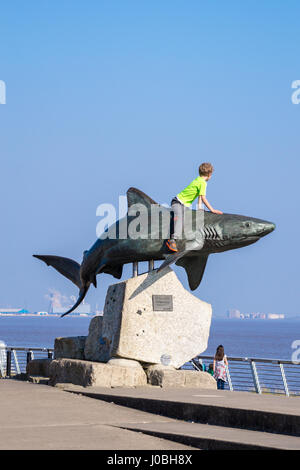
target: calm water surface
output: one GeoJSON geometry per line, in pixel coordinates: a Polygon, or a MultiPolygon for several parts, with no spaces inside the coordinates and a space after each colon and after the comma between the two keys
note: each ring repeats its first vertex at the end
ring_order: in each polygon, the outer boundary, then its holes
{"type": "MultiPolygon", "coordinates": [[[[223,343],[227,356],[273,358],[290,360],[293,350],[291,346],[294,340],[300,340],[300,320],[242,320],[212,319],[210,334],[207,350],[202,354],[213,355],[218,345],[223,343]]],[[[8,346],[23,347],[38,347],[53,348],[55,338],[59,337],[87,335],[91,318],[83,317],[67,317],[62,319],[58,317],[0,317],[0,340],[4,341],[8,346]]]]}
{"type": "Polygon", "coordinates": [[[0,340],[4,341],[8,346],[23,347],[54,348],[54,341],[56,337],[79,336],[88,334],[88,329],[91,318],[85,317],[68,317],[64,318],[47,316],[43,317],[36,316],[24,317],[8,317],[0,316],[0,340]]]}
{"type": "Polygon", "coordinates": [[[208,347],[204,354],[213,355],[218,345],[222,343],[228,356],[241,357],[250,357],[271,358],[291,360],[291,355],[296,350],[291,347],[294,340],[300,340],[300,319],[268,320],[251,320],[217,319],[212,321],[208,347]]]}

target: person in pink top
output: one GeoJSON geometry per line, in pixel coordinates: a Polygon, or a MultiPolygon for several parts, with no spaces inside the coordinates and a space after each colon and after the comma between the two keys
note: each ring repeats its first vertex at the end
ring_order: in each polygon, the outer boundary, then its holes
{"type": "Polygon", "coordinates": [[[227,358],[224,352],[224,348],[223,345],[219,345],[217,348],[213,364],[214,378],[216,379],[217,383],[217,389],[221,389],[223,390],[225,385],[226,379],[226,368],[228,364],[227,358]]]}

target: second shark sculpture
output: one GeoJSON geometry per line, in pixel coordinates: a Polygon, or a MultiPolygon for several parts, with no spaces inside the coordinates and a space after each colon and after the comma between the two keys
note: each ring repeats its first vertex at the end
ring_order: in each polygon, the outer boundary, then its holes
{"type": "MultiPolygon", "coordinates": [[[[180,252],[170,255],[165,246],[165,239],[160,234],[168,232],[168,227],[152,228],[149,236],[142,238],[120,238],[119,234],[126,232],[130,224],[137,217],[130,214],[130,208],[135,205],[141,205],[150,213],[153,206],[157,206],[162,214],[168,215],[168,217],[162,217],[162,224],[170,224],[170,215],[171,209],[159,205],[143,192],[135,188],[130,188],[127,192],[128,209],[129,215],[117,221],[105,232],[115,233],[115,237],[99,237],[91,248],[84,252],[81,265],[72,259],[51,255],[32,255],[55,269],[74,283],[79,289],[79,296],[73,307],[61,316],[66,315],[76,309],[84,298],[91,284],[97,287],[96,276],[101,273],[108,273],[120,280],[124,264],[142,261],[159,260],[164,260],[158,271],[173,263],[183,267],[186,271],[190,288],[194,290],[198,287],[202,279],[208,256],[213,253],[217,253],[243,247],[254,243],[275,229],[275,223],[245,216],[230,214],[219,214],[203,211],[203,222],[198,232],[194,233],[196,242],[189,245],[189,240],[183,235],[183,239],[176,241],[180,252]]],[[[191,214],[195,214],[200,211],[191,210],[191,214]]]]}

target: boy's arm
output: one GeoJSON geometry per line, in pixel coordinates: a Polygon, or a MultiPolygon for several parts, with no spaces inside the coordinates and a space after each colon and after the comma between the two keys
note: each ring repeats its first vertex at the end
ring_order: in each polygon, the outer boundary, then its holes
{"type": "Polygon", "coordinates": [[[201,200],[207,208],[212,212],[218,214],[222,214],[224,213],[218,210],[213,209],[213,208],[209,203],[205,196],[199,196],[198,203],[198,207],[200,210],[201,206],[201,200]]]}

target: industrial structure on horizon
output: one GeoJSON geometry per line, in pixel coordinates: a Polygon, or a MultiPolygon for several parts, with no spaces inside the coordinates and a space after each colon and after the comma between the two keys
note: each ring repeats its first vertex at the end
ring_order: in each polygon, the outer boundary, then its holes
{"type": "MultiPolygon", "coordinates": [[[[46,294],[45,297],[48,302],[48,307],[43,311],[31,311],[25,308],[11,308],[11,306],[4,308],[0,308],[0,316],[30,316],[34,315],[43,316],[60,316],[67,311],[74,302],[73,296],[69,297],[64,295],[58,291],[54,289],[49,289],[49,293],[46,294]]],[[[103,315],[103,311],[99,309],[97,304],[96,306],[96,310],[91,310],[91,305],[84,302],[76,308],[72,313],[75,316],[88,316],[103,315]]]]}

